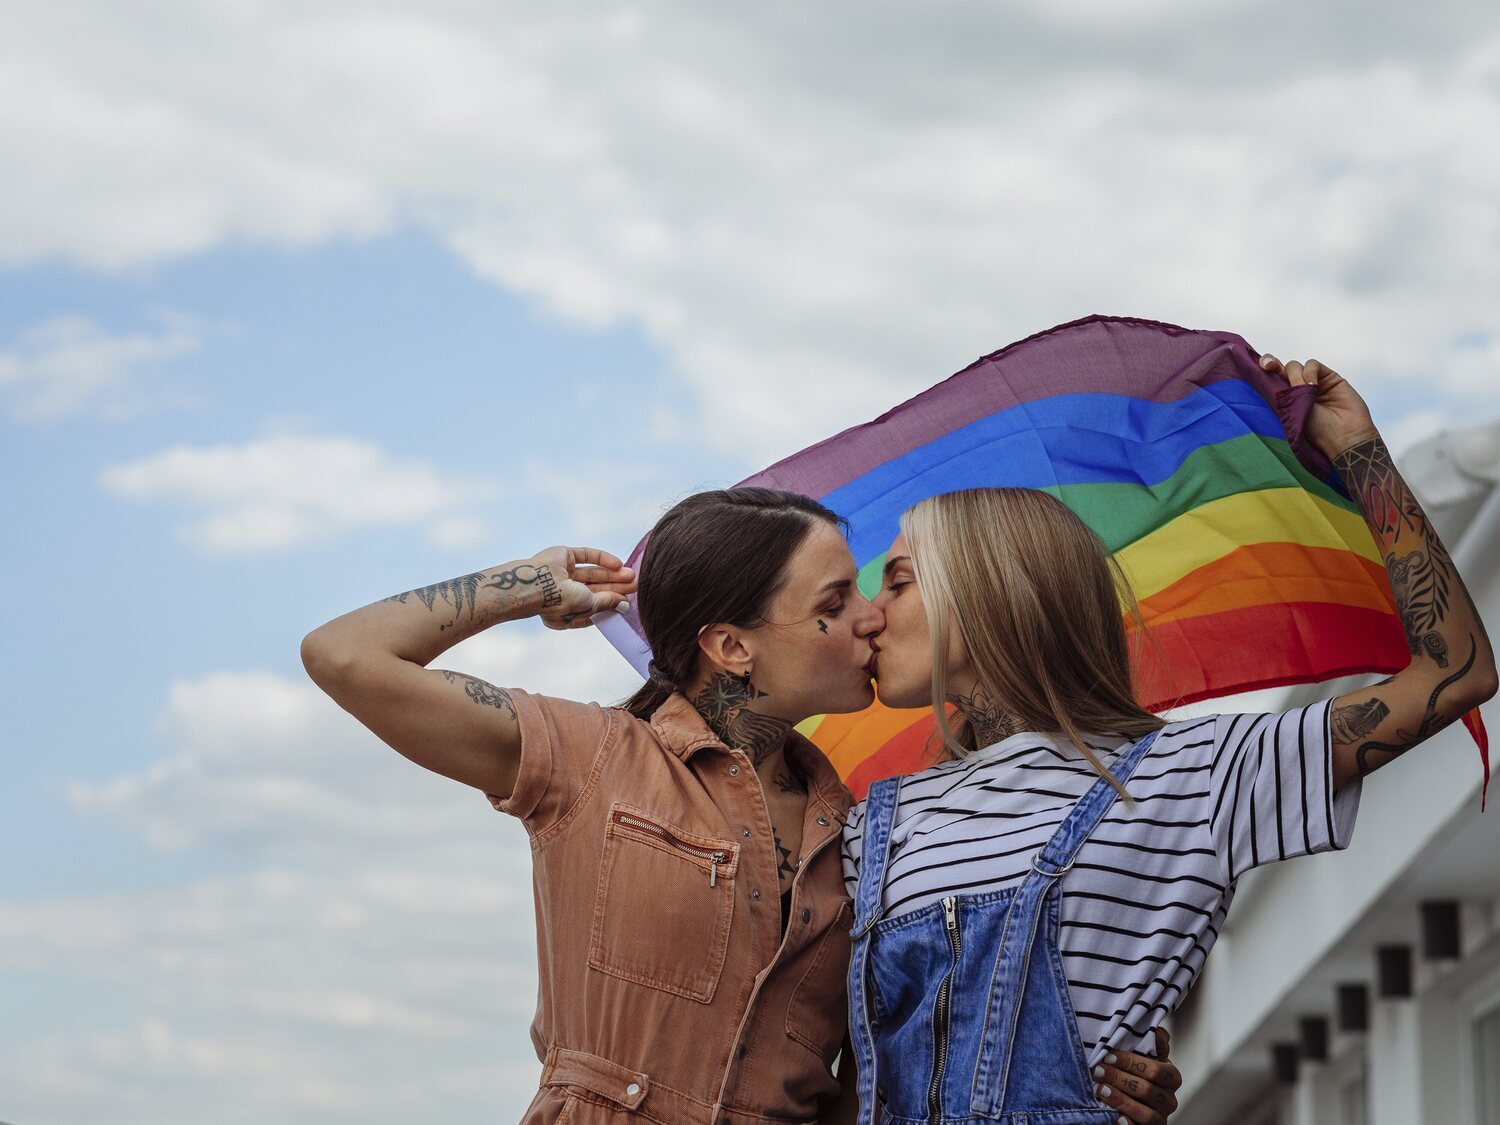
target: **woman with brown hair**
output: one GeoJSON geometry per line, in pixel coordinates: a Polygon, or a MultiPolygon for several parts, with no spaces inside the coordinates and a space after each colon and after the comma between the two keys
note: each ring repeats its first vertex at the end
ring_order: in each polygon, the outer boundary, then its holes
{"type": "Polygon", "coordinates": [[[531,839],[540,967],[540,999],[531,1035],[544,1065],[541,1086],[523,1121],[580,1125],[641,1119],[668,1125],[789,1125],[831,1114],[840,1084],[830,1071],[845,1036],[850,910],[836,845],[851,799],[827,759],[792,728],[810,715],[861,710],[874,699],[869,673],[883,616],[855,587],[856,568],[835,514],[806,497],[759,488],[692,495],[667,513],[651,533],[640,580],[614,556],[591,548],[552,547],[532,557],[389,598],[322,625],[303,641],[303,661],[317,684],[391,746],[419,764],[485,792],[495,808],[520,818],[531,839]],[[459,641],[495,624],[537,615],[557,630],[586,628],[592,615],[615,611],[633,594],[655,658],[650,681],[619,709],[545,697],[426,666],[459,641]]]}
{"type": "Polygon", "coordinates": [[[1178,1005],[1202,969],[1244,871],[1270,862],[1344,846],[1350,840],[1362,778],[1495,694],[1497,669],[1485,631],[1444,547],[1395,468],[1363,402],[1342,378],[1315,361],[1285,365],[1264,356],[1265,369],[1318,388],[1306,433],[1331,458],[1360,507],[1386,562],[1412,653],[1411,665],[1380,684],[1282,714],[1209,716],[1168,723],[1137,705],[1121,604],[1129,589],[1105,546],[1072,512],[1044,492],[985,488],[929,498],[905,512],[876,604],[886,613],[876,671],[881,701],[896,707],[933,706],[949,760],[909,777],[878,782],[851,816],[845,835],[846,876],[857,907],[849,988],[863,1122],[872,1121],[878,1099],[893,1120],[978,1123],[1044,1120],[1083,1125],[1118,1120],[1101,1102],[1118,1082],[1107,1068],[1119,1051],[1148,1048],[1148,1029],[1178,1005]]]}

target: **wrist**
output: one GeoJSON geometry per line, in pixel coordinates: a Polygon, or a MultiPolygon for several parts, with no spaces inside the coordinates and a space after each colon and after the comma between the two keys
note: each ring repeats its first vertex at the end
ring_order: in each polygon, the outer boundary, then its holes
{"type": "Polygon", "coordinates": [[[1358,447],[1377,441],[1382,441],[1379,431],[1371,425],[1339,436],[1328,441],[1326,448],[1327,455],[1330,461],[1336,464],[1340,459],[1358,447]]]}
{"type": "Polygon", "coordinates": [[[500,620],[516,620],[540,615],[546,610],[561,603],[561,593],[557,577],[549,561],[540,556],[534,556],[523,561],[509,564],[491,574],[486,586],[496,592],[498,604],[494,607],[500,620]]]}

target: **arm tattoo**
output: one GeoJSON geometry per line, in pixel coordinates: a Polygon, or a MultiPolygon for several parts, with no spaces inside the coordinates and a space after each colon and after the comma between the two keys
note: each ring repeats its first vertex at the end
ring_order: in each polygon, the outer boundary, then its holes
{"type": "Polygon", "coordinates": [[[505,593],[520,587],[537,586],[543,593],[542,609],[552,608],[562,603],[561,592],[549,567],[521,564],[492,575],[486,572],[478,572],[388,597],[383,601],[404,604],[413,594],[433,613],[440,602],[453,611],[449,622],[439,625],[440,631],[452,627],[464,614],[472,620],[478,607],[479,590],[492,589],[505,593]]]}
{"type": "Polygon", "coordinates": [[[767,697],[746,680],[719,670],[692,702],[711,730],[727,745],[745,750],[758,768],[783,741],[792,724],[784,720],[750,711],[749,706],[755,699],[767,697]]]}
{"type": "Polygon", "coordinates": [[[1450,583],[1454,574],[1451,559],[1413,494],[1398,473],[1383,441],[1379,437],[1357,444],[1335,456],[1334,462],[1371,528],[1384,559],[1411,656],[1426,656],[1440,668],[1448,667],[1448,645],[1440,630],[1450,606],[1450,583]]]}
{"type": "Polygon", "coordinates": [[[512,697],[508,692],[487,682],[468,675],[443,669],[443,677],[449,682],[461,682],[466,693],[472,701],[506,712],[514,721],[518,718],[512,697]]]}
{"type": "Polygon", "coordinates": [[[1375,729],[1389,714],[1389,708],[1384,701],[1378,698],[1372,698],[1366,702],[1333,708],[1330,717],[1330,724],[1335,741],[1351,745],[1375,729]]]}
{"type": "Polygon", "coordinates": [[[562,604],[562,596],[555,579],[547,566],[538,567],[528,564],[522,564],[497,574],[484,586],[504,592],[512,590],[518,585],[537,585],[543,593],[542,609],[551,608],[562,604]]]}
{"type": "Polygon", "coordinates": [[[466,612],[471,619],[476,608],[477,591],[486,576],[484,572],[477,572],[389,597],[385,601],[406,604],[408,597],[414,594],[432,613],[439,601],[453,610],[453,618],[439,629],[445,629],[456,622],[460,614],[466,612]]]}
{"type": "Polygon", "coordinates": [[[967,696],[951,695],[947,696],[969,722],[973,730],[977,747],[983,747],[1025,730],[1025,726],[1019,719],[991,700],[982,688],[976,686],[967,696]]]}
{"type": "MultiPolygon", "coordinates": [[[[1464,665],[1438,683],[1430,694],[1423,717],[1414,733],[1398,728],[1395,742],[1369,741],[1360,746],[1356,752],[1356,764],[1359,776],[1366,776],[1380,765],[1392,760],[1451,722],[1457,716],[1449,716],[1439,713],[1437,706],[1441,693],[1468,674],[1476,661],[1477,645],[1474,636],[1470,634],[1470,654],[1464,665]],[[1384,761],[1371,764],[1369,755],[1372,751],[1391,755],[1384,761]]],[[[1377,699],[1370,703],[1380,703],[1377,699]]]]}

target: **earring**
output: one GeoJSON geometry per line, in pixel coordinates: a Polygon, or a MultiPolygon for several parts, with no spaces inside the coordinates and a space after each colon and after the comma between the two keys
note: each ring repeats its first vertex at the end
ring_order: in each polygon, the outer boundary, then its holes
{"type": "Polygon", "coordinates": [[[740,677],[742,686],[747,690],[751,687],[751,673],[748,669],[740,677]]]}

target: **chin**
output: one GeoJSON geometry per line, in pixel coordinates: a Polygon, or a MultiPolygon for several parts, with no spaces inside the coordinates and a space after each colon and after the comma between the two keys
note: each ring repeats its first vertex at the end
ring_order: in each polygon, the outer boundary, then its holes
{"type": "Polygon", "coordinates": [[[903,690],[898,686],[877,680],[876,689],[880,702],[887,707],[897,709],[913,709],[925,706],[930,704],[930,684],[920,690],[913,689],[903,690]]]}

